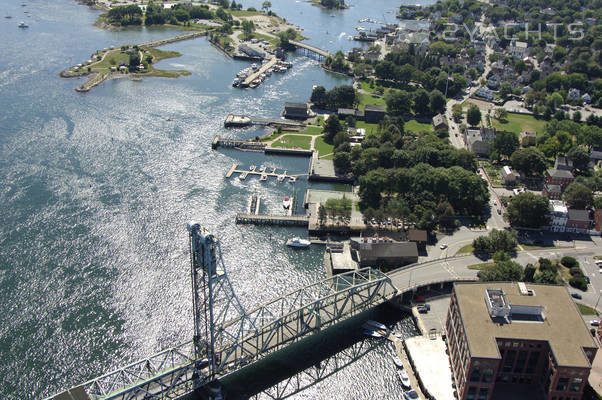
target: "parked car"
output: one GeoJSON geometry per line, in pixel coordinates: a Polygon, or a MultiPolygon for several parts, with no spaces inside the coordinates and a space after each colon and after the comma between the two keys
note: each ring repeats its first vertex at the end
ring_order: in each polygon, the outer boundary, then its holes
{"type": "Polygon", "coordinates": [[[449,246],[448,245],[444,243],[445,244],[441,244],[440,247],[441,250],[445,249],[449,246]]]}
{"type": "Polygon", "coordinates": [[[408,390],[410,391],[406,391],[403,393],[404,399],[409,400],[415,400],[419,399],[419,396],[415,390],[408,390]]]}
{"type": "Polygon", "coordinates": [[[428,311],[426,307],[423,306],[425,305],[418,305],[417,307],[417,311],[420,313],[427,313],[428,311]]]}
{"type": "Polygon", "coordinates": [[[590,325],[594,326],[598,326],[600,325],[600,321],[598,320],[591,320],[590,323],[590,325]]]}
{"type": "Polygon", "coordinates": [[[582,299],[582,295],[579,295],[581,294],[574,292],[572,292],[570,293],[573,298],[578,299],[582,299]]]}
{"type": "Polygon", "coordinates": [[[589,285],[591,282],[590,278],[587,276],[584,277],[584,278],[589,285]]]}

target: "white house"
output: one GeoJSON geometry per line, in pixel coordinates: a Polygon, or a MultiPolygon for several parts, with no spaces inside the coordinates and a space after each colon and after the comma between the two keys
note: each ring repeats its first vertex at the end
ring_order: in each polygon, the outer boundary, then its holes
{"type": "Polygon", "coordinates": [[[566,226],[568,219],[568,209],[565,202],[561,200],[550,200],[550,205],[551,211],[549,215],[550,219],[550,229],[554,232],[565,232],[566,226]]]}

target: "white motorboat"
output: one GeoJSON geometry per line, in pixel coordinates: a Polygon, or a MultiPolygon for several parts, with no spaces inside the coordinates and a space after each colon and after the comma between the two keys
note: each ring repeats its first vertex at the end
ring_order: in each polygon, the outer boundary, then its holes
{"type": "Polygon", "coordinates": [[[382,334],[378,332],[373,330],[365,329],[364,332],[365,335],[376,338],[382,338],[383,336],[382,334]]]}
{"type": "Polygon", "coordinates": [[[393,361],[397,368],[403,369],[404,367],[402,361],[397,355],[398,354],[393,354],[391,357],[393,361]]]}
{"type": "Polygon", "coordinates": [[[260,165],[259,170],[259,172],[264,172],[266,168],[264,165],[260,165]]]}
{"type": "Polygon", "coordinates": [[[263,173],[262,175],[261,173],[261,176],[259,180],[262,181],[267,181],[267,174],[263,173]]]}
{"type": "Polygon", "coordinates": [[[288,240],[286,244],[291,247],[297,247],[304,248],[310,246],[311,242],[309,240],[298,238],[300,237],[295,237],[293,238],[288,240]]]}
{"type": "Polygon", "coordinates": [[[249,168],[250,171],[254,171],[256,168],[256,166],[255,165],[251,165],[249,168]]]}
{"type": "Polygon", "coordinates": [[[284,181],[285,177],[285,176],[283,173],[282,175],[278,175],[277,180],[280,184],[281,183],[284,181]]]}
{"type": "Polygon", "coordinates": [[[238,87],[240,83],[240,79],[239,78],[235,78],[233,81],[232,86],[234,87],[238,87]]]}
{"type": "Polygon", "coordinates": [[[283,203],[283,208],[288,210],[290,208],[291,202],[289,197],[288,196],[284,198],[283,203]]]}
{"type": "Polygon", "coordinates": [[[21,21],[18,25],[19,28],[28,28],[28,26],[25,22],[21,21]]]}
{"type": "Polygon", "coordinates": [[[397,372],[400,379],[402,386],[407,389],[411,389],[411,383],[408,375],[406,371],[405,370],[401,370],[397,372]]]}
{"type": "Polygon", "coordinates": [[[295,183],[297,179],[297,177],[295,176],[291,176],[289,179],[289,183],[295,183]]]}

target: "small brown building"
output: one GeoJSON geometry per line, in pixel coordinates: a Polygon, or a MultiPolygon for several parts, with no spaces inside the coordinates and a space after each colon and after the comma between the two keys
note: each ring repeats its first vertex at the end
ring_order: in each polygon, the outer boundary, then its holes
{"type": "Polygon", "coordinates": [[[308,107],[307,103],[285,102],[285,108],[283,114],[284,117],[290,119],[307,119],[309,116],[308,107]]]}
{"type": "Polygon", "coordinates": [[[428,237],[427,235],[427,231],[425,230],[414,229],[410,229],[408,233],[408,241],[416,243],[417,247],[420,249],[424,250],[426,247],[428,237]]]}
{"type": "Polygon", "coordinates": [[[547,184],[543,186],[542,194],[551,200],[560,200],[562,197],[562,189],[560,185],[548,184],[547,184]]]}
{"type": "Polygon", "coordinates": [[[588,210],[570,209],[568,211],[568,218],[566,226],[566,232],[572,232],[583,233],[590,229],[590,220],[588,210]]]}

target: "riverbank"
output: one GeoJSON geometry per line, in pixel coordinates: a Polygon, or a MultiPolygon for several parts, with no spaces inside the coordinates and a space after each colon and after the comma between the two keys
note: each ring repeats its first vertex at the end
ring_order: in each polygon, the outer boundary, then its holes
{"type": "Polygon", "coordinates": [[[76,78],[88,76],[88,81],[74,89],[79,92],[86,92],[108,80],[129,77],[135,79],[146,77],[160,77],[175,78],[192,74],[187,70],[163,70],[155,68],[154,64],[162,60],[181,56],[179,52],[159,50],[154,47],[195,38],[206,35],[205,33],[197,32],[185,35],[181,35],[170,38],[153,41],[137,45],[125,45],[118,48],[105,48],[92,54],[90,60],[68,68],[60,72],[59,76],[65,78],[76,78]],[[131,64],[136,61],[136,65],[131,64]]]}

